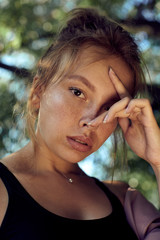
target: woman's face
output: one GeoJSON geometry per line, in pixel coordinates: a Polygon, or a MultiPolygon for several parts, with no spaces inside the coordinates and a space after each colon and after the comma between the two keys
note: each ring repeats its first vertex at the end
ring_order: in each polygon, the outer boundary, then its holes
{"type": "Polygon", "coordinates": [[[74,163],[78,162],[97,150],[102,145],[115,129],[117,125],[117,119],[109,123],[102,123],[95,127],[88,127],[87,123],[94,119],[101,114],[110,108],[115,102],[119,100],[119,97],[108,75],[109,67],[113,69],[126,87],[131,92],[133,84],[133,73],[129,67],[121,58],[114,56],[110,56],[106,59],[95,61],[91,60],[93,54],[91,53],[92,48],[82,52],[79,61],[78,66],[74,72],[73,72],[58,83],[52,84],[46,89],[41,98],[40,103],[39,116],[37,128],[37,139],[45,148],[52,158],[59,158],[74,163]]]}

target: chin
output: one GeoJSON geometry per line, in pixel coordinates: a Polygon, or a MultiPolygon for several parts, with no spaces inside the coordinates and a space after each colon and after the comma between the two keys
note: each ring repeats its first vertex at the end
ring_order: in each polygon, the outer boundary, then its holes
{"type": "Polygon", "coordinates": [[[91,152],[87,154],[85,152],[85,154],[82,152],[77,152],[73,150],[73,151],[67,154],[66,153],[63,159],[68,162],[71,163],[73,163],[74,164],[79,162],[83,160],[87,157],[93,153],[94,152],[91,152]]]}

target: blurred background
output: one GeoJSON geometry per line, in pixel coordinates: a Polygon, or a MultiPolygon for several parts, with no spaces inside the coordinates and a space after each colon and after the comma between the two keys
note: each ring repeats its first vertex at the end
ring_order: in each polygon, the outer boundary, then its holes
{"type": "MultiPolygon", "coordinates": [[[[128,30],[132,33],[142,52],[144,60],[150,73],[151,81],[146,70],[146,77],[150,100],[158,123],[160,124],[160,23],[160,1],[152,0],[81,0],[7,0],[0,0],[0,158],[17,150],[22,147],[29,141],[25,134],[24,109],[28,93],[28,87],[34,76],[36,64],[39,58],[45,51],[58,31],[60,26],[63,22],[63,19],[68,11],[76,7],[96,7],[108,16],[119,22],[128,30]]],[[[136,188],[142,192],[146,197],[150,201],[159,209],[157,187],[156,180],[152,168],[145,161],[135,156],[131,150],[127,147],[128,155],[128,161],[126,165],[121,164],[123,161],[121,156],[124,150],[119,140],[118,145],[118,153],[113,164],[113,151],[112,137],[110,137],[102,147],[95,153],[79,164],[89,175],[97,177],[102,180],[105,179],[111,180],[114,171],[114,179],[123,180],[127,182],[131,187],[136,188]]]]}

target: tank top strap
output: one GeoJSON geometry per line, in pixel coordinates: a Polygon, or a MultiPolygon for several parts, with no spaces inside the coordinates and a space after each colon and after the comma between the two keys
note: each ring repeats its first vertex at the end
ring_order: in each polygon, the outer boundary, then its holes
{"type": "Polygon", "coordinates": [[[118,212],[121,211],[123,212],[123,207],[120,201],[116,195],[110,191],[108,187],[102,182],[96,178],[94,178],[96,182],[96,183],[104,192],[110,201],[110,202],[112,206],[113,210],[118,211],[118,212]]]}

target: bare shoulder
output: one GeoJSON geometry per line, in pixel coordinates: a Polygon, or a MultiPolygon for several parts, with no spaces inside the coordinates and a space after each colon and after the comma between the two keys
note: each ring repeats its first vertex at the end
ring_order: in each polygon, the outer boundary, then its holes
{"type": "Polygon", "coordinates": [[[119,199],[121,202],[123,206],[124,204],[124,203],[126,192],[129,186],[126,182],[120,181],[104,181],[103,183],[108,187],[110,191],[114,193],[119,199]]]}
{"type": "Polygon", "coordinates": [[[27,145],[16,152],[12,153],[13,154],[8,155],[2,159],[0,161],[1,162],[13,173],[26,172],[28,168],[32,165],[31,161],[32,157],[32,152],[31,152],[29,144],[27,145]]]}
{"type": "Polygon", "coordinates": [[[20,164],[21,160],[20,162],[21,158],[20,151],[18,151],[16,152],[6,156],[0,160],[1,164],[2,162],[4,166],[5,165],[9,170],[14,171],[15,168],[16,170],[16,166],[20,164]]]}
{"type": "Polygon", "coordinates": [[[0,178],[0,225],[1,225],[5,215],[7,208],[9,199],[8,201],[8,193],[6,188],[4,184],[0,178]]]}
{"type": "MultiPolygon", "coordinates": [[[[7,210],[9,199],[7,190],[1,178],[1,175],[0,178],[0,227],[2,223],[5,216],[5,214],[7,210]]],[[[8,156],[0,160],[0,162],[4,164],[5,166],[6,164],[6,163],[10,157],[11,156],[8,156]]]]}

